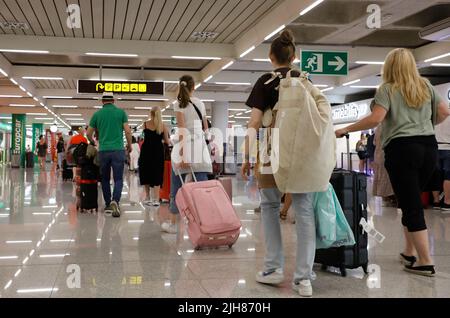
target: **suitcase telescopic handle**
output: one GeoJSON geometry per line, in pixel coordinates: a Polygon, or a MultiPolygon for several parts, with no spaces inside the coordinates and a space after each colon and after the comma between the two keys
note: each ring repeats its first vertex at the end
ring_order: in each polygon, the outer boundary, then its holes
{"type": "MultiPolygon", "coordinates": [[[[178,172],[178,175],[183,186],[185,183],[182,177],[180,169],[174,168],[174,171],[178,172]]],[[[197,182],[198,182],[197,180],[194,172],[192,166],[190,166],[190,168],[192,175],[194,181],[197,182]]]]}
{"type": "Polygon", "coordinates": [[[344,135],[346,139],[347,153],[347,160],[348,170],[352,170],[351,160],[350,147],[350,142],[349,140],[350,136],[348,133],[344,135]]]}

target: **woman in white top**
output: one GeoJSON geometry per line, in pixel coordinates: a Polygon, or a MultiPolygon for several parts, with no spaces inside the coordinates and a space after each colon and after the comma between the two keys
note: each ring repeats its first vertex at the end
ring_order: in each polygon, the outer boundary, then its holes
{"type": "Polygon", "coordinates": [[[174,105],[174,110],[176,114],[177,124],[178,129],[172,152],[172,165],[173,169],[171,177],[170,209],[171,215],[170,220],[165,222],[161,225],[163,230],[166,232],[175,234],[177,232],[176,221],[176,217],[179,212],[175,202],[175,197],[182,184],[180,177],[186,180],[186,176],[193,171],[197,181],[204,181],[208,180],[208,174],[212,173],[212,166],[210,154],[205,139],[205,133],[207,130],[206,110],[204,104],[197,98],[193,96],[195,85],[194,79],[190,75],[186,75],[180,78],[178,100],[174,105]]]}
{"type": "Polygon", "coordinates": [[[133,135],[132,138],[132,144],[130,156],[130,161],[129,170],[132,171],[136,171],[138,167],[138,162],[140,153],[140,149],[136,139],[133,135]]]}

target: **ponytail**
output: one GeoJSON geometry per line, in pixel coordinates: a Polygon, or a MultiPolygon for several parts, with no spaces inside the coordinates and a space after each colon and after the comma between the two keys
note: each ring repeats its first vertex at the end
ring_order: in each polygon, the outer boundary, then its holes
{"type": "Polygon", "coordinates": [[[179,107],[182,109],[187,107],[190,101],[190,95],[193,90],[194,90],[195,84],[194,79],[189,75],[185,75],[180,78],[179,87],[179,91],[177,99],[178,99],[179,103],[179,107]]]}

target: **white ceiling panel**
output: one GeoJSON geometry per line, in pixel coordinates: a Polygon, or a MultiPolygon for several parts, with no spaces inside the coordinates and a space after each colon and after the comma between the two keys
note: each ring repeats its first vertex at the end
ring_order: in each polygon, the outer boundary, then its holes
{"type": "Polygon", "coordinates": [[[165,1],[164,2],[164,6],[162,11],[158,18],[156,25],[151,35],[150,40],[156,41],[161,37],[162,33],[165,29],[169,23],[175,11],[176,5],[177,7],[178,0],[167,0],[165,1]]]}
{"type": "MultiPolygon", "coordinates": [[[[43,16],[38,16],[40,20],[44,19],[48,19],[50,22],[53,31],[55,36],[60,37],[66,36],[63,30],[63,25],[59,19],[59,15],[55,6],[55,4],[53,0],[41,0],[44,9],[47,15],[43,16]]],[[[67,27],[64,23],[64,28],[67,29],[67,27]]]]}
{"type": "Polygon", "coordinates": [[[158,0],[154,0],[151,8],[150,15],[149,15],[141,37],[140,39],[143,40],[149,40],[158,21],[164,6],[165,2],[165,1],[158,0]]]}

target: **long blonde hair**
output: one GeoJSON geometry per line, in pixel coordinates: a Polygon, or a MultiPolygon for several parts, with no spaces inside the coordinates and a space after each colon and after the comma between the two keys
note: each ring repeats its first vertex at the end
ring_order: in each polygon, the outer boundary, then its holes
{"type": "Polygon", "coordinates": [[[159,135],[160,134],[164,131],[164,129],[161,112],[160,107],[153,107],[150,112],[151,118],[154,122],[156,131],[159,135]]]}
{"type": "Polygon", "coordinates": [[[425,79],[421,77],[418,71],[414,56],[409,50],[403,48],[399,48],[391,51],[386,58],[383,69],[383,82],[391,84],[391,94],[395,90],[399,90],[409,107],[414,108],[420,108],[431,97],[429,88],[425,79]]]}

